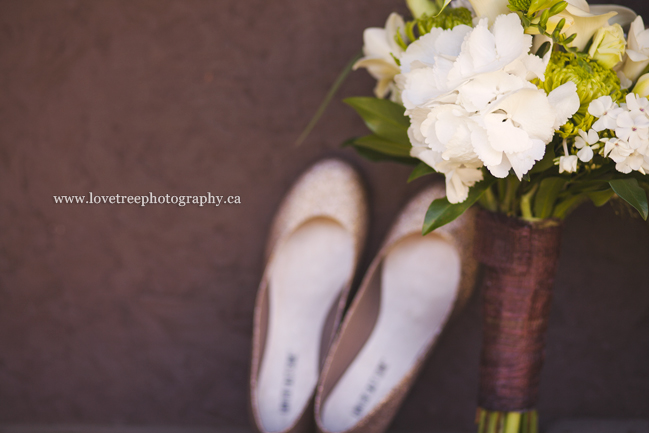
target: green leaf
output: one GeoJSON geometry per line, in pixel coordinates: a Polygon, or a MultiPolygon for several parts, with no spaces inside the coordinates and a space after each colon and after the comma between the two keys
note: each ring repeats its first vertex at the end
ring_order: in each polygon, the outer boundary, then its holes
{"type": "Polygon", "coordinates": [[[435,17],[439,16],[449,4],[450,4],[451,0],[444,0],[444,1],[439,10],[439,11],[435,17]]]}
{"type": "Polygon", "coordinates": [[[425,176],[429,174],[438,173],[434,169],[424,162],[420,162],[414,169],[411,173],[407,181],[409,183],[421,177],[425,176]]]}
{"type": "Polygon", "coordinates": [[[551,216],[557,198],[566,183],[566,179],[558,177],[549,177],[542,180],[535,198],[533,215],[537,218],[545,219],[551,216]]]}
{"type": "Polygon", "coordinates": [[[420,160],[410,157],[401,157],[389,155],[364,147],[358,146],[355,143],[358,138],[352,138],[343,142],[342,147],[353,147],[356,152],[362,157],[374,162],[388,161],[413,166],[418,164],[420,160]]]}
{"type": "Polygon", "coordinates": [[[557,204],[554,209],[552,216],[560,219],[564,219],[575,209],[580,205],[588,200],[588,196],[585,194],[576,194],[568,197],[562,201],[557,204]]]}
{"type": "Polygon", "coordinates": [[[353,143],[354,145],[369,149],[388,155],[402,157],[410,157],[411,144],[406,145],[390,141],[376,135],[369,135],[356,139],[353,143]]]}
{"type": "Polygon", "coordinates": [[[569,186],[569,190],[572,194],[576,194],[584,192],[595,192],[600,191],[604,189],[608,189],[609,185],[609,180],[599,179],[594,180],[586,181],[580,181],[573,184],[569,186]]]}
{"type": "Polygon", "coordinates": [[[536,56],[540,57],[542,59],[549,51],[551,47],[551,43],[548,41],[547,41],[543,43],[537,51],[536,54],[536,56]]]}
{"type": "Polygon", "coordinates": [[[615,193],[612,189],[605,189],[607,190],[587,192],[586,193],[596,207],[600,207],[607,203],[611,199],[615,193]]]}
{"type": "Polygon", "coordinates": [[[405,107],[388,100],[369,97],[354,97],[345,99],[344,102],[351,106],[363,119],[370,130],[375,134],[387,140],[401,144],[405,144],[410,145],[407,130],[410,124],[409,118],[405,116],[405,107]]]}
{"type": "Polygon", "coordinates": [[[644,189],[640,187],[637,180],[633,178],[626,178],[622,179],[617,179],[609,181],[610,186],[617,195],[636,209],[645,221],[649,214],[649,206],[646,193],[644,189]]]}
{"type": "Polygon", "coordinates": [[[486,175],[484,180],[476,184],[470,189],[468,198],[463,203],[452,204],[445,198],[438,199],[432,202],[427,211],[422,231],[423,236],[442,226],[451,222],[460,216],[479,199],[486,190],[497,180],[492,175],[486,175]]]}

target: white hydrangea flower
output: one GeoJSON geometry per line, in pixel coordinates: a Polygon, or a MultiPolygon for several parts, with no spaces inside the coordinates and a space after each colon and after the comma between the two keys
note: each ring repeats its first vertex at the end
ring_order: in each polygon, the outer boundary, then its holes
{"type": "Polygon", "coordinates": [[[372,77],[378,81],[374,90],[375,94],[378,98],[385,98],[391,91],[393,97],[398,95],[397,89],[394,81],[394,77],[401,72],[393,57],[399,59],[403,53],[403,49],[398,45],[395,39],[397,32],[401,31],[402,38],[406,38],[402,31],[405,27],[405,23],[402,17],[396,13],[392,13],[388,18],[384,28],[367,28],[363,34],[364,44],[363,49],[364,57],[359,60],[354,64],[353,69],[366,68],[372,77]]]}
{"type": "Polygon", "coordinates": [[[461,50],[465,38],[472,30],[471,26],[459,25],[450,30],[444,30],[440,28],[434,28],[427,34],[410,44],[400,60],[402,76],[397,76],[397,82],[402,88],[402,99],[405,107],[409,109],[423,105],[430,100],[438,97],[449,91],[447,76],[461,50]]]}
{"type": "Polygon", "coordinates": [[[410,153],[447,176],[447,198],[453,203],[465,201],[470,186],[483,177],[479,168],[485,166],[495,177],[504,178],[513,170],[520,179],[544,156],[547,144],[551,141],[556,129],[563,125],[578,109],[580,103],[575,83],[570,82],[556,89],[549,95],[528,81],[534,78],[542,78],[549,58],[541,59],[528,53],[532,42],[531,36],[525,34],[517,14],[499,15],[490,31],[486,19],[481,19],[474,29],[464,26],[457,26],[451,30],[435,29],[409,46],[401,58],[401,74],[396,77],[411,125],[408,132],[413,147],[410,153]]]}
{"type": "Polygon", "coordinates": [[[401,71],[403,75],[398,81],[403,89],[403,101],[407,110],[422,105],[431,100],[453,91],[459,86],[471,79],[482,74],[499,71],[507,72],[511,76],[518,76],[526,80],[534,78],[542,78],[549,58],[542,60],[529,53],[532,37],[524,34],[520,20],[516,14],[498,16],[491,32],[487,26],[487,20],[482,18],[474,29],[461,24],[450,30],[444,30],[437,28],[410,45],[401,59],[401,71]]]}
{"type": "Polygon", "coordinates": [[[525,88],[511,93],[490,105],[479,118],[486,134],[475,134],[474,144],[476,152],[485,165],[494,176],[501,178],[507,177],[510,169],[520,178],[531,169],[535,162],[543,158],[546,143],[550,141],[554,132],[555,116],[546,96],[542,90],[525,88]]]}
{"type": "Polygon", "coordinates": [[[575,138],[575,147],[580,150],[578,151],[577,156],[582,162],[587,162],[591,161],[594,155],[594,151],[597,147],[596,145],[599,141],[599,136],[597,132],[593,128],[586,133],[582,130],[579,130],[579,136],[575,138]]]}

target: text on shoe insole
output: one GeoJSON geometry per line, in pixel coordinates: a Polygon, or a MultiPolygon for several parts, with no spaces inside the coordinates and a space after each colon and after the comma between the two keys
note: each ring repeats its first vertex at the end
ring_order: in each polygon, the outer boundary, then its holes
{"type": "Polygon", "coordinates": [[[385,374],[385,373],[388,368],[386,361],[381,360],[377,365],[372,374],[359,398],[358,403],[353,408],[352,412],[354,416],[359,417],[362,415],[367,404],[377,389],[381,380],[385,374]]]}
{"type": "Polygon", "coordinates": [[[294,383],[295,371],[298,356],[292,353],[288,353],[285,365],[284,374],[282,397],[280,408],[280,412],[286,413],[290,411],[291,389],[294,383]]]}

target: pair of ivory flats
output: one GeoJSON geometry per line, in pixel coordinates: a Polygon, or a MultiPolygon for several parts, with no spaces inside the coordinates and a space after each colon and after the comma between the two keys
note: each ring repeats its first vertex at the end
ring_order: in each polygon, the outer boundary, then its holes
{"type": "Polygon", "coordinates": [[[473,287],[477,263],[472,259],[473,215],[470,211],[453,222],[423,237],[420,230],[430,201],[444,196],[444,185],[427,188],[409,202],[396,220],[376,257],[371,264],[343,320],[343,314],[367,231],[367,205],[364,189],[357,173],[343,161],[330,159],[318,163],[301,176],[284,199],[272,226],[266,257],[267,265],[259,288],[254,315],[252,362],[250,381],[250,401],[255,427],[262,433],[299,433],[317,431],[321,433],[381,433],[385,431],[404,399],[449,317],[465,303],[473,287]]]}

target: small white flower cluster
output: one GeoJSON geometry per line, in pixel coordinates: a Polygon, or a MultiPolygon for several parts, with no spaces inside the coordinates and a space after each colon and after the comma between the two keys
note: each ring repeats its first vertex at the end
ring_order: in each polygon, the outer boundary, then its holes
{"type": "Polygon", "coordinates": [[[555,132],[578,110],[580,103],[575,83],[569,82],[547,94],[529,81],[536,78],[543,80],[548,58],[542,59],[529,53],[532,42],[531,36],[525,35],[518,14],[499,15],[490,30],[487,19],[481,19],[474,29],[460,24],[451,30],[434,29],[410,45],[400,57],[400,74],[395,77],[411,125],[408,132],[412,147],[411,154],[445,175],[447,197],[450,203],[463,202],[468,196],[469,188],[482,179],[482,166],[486,167],[495,177],[506,178],[512,169],[520,180],[544,156],[547,144],[552,140],[555,132]]]}
{"type": "Polygon", "coordinates": [[[565,156],[561,157],[559,162],[560,172],[576,172],[578,159],[585,163],[590,162],[594,155],[594,151],[605,157],[609,158],[615,162],[617,171],[627,174],[633,171],[638,171],[645,175],[649,170],[649,100],[630,92],[626,98],[626,102],[619,105],[613,101],[610,96],[603,96],[591,102],[588,109],[589,113],[598,119],[589,132],[579,131],[580,136],[575,139],[575,147],[580,151],[575,155],[569,155],[567,148],[564,144],[565,156]],[[600,138],[598,133],[609,130],[612,138],[600,138]]]}

